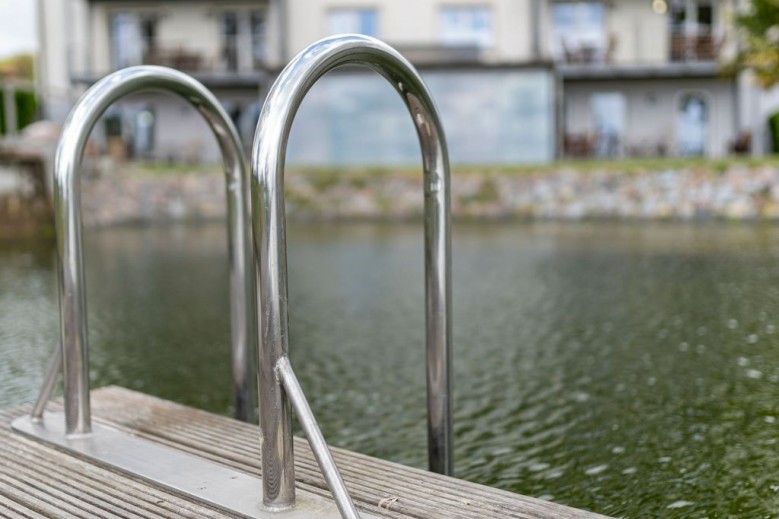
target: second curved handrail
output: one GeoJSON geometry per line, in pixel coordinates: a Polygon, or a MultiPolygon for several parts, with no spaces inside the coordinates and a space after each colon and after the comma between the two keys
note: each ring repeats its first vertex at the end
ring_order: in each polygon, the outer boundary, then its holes
{"type": "Polygon", "coordinates": [[[262,432],[263,501],[267,507],[282,509],[294,505],[295,496],[290,403],[291,399],[344,518],[357,516],[351,501],[343,497],[345,490],[288,360],[288,306],[283,175],[288,136],[296,113],[307,92],[321,76],[338,66],[356,64],[367,66],[386,78],[400,95],[410,112],[422,148],[424,181],[425,271],[428,411],[428,446],[430,469],[440,473],[452,474],[451,396],[450,381],[451,308],[449,163],[443,128],[429,92],[413,66],[396,51],[379,40],[362,35],[342,35],[324,39],[305,49],[285,67],[271,89],[263,106],[253,144],[252,169],[252,218],[259,285],[258,302],[261,309],[260,394],[260,424],[262,432]]]}

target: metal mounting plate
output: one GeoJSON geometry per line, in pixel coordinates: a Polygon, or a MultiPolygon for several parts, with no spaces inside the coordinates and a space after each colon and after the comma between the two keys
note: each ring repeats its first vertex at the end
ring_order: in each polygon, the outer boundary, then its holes
{"type": "Polygon", "coordinates": [[[93,433],[79,438],[67,438],[64,433],[64,415],[58,412],[46,412],[42,423],[35,422],[27,415],[14,420],[11,425],[13,430],[29,438],[103,467],[120,471],[130,476],[223,511],[246,519],[295,519],[309,518],[336,519],[341,517],[335,504],[317,495],[297,489],[297,505],[292,509],[280,512],[266,509],[262,506],[262,480],[193,455],[175,450],[103,425],[93,424],[93,433]]]}

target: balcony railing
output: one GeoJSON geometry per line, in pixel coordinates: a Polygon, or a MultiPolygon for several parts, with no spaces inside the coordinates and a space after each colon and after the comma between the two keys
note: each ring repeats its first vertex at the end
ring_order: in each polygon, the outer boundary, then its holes
{"type": "Polygon", "coordinates": [[[165,48],[156,47],[143,53],[141,60],[136,63],[112,64],[112,69],[114,70],[128,66],[145,65],[155,65],[168,67],[192,74],[208,74],[232,76],[260,72],[266,68],[263,60],[257,59],[248,54],[244,56],[244,49],[234,47],[225,47],[214,53],[206,53],[183,47],[165,48]]]}
{"type": "Polygon", "coordinates": [[[709,29],[695,34],[691,34],[680,31],[671,33],[670,48],[670,60],[674,62],[693,61],[713,61],[717,60],[719,52],[720,44],[717,39],[709,29]]]}
{"type": "Polygon", "coordinates": [[[176,49],[159,49],[146,53],[143,60],[143,65],[153,65],[164,66],[180,70],[186,72],[198,72],[211,67],[206,67],[202,54],[194,51],[190,51],[182,48],[176,49]]]}
{"type": "Polygon", "coordinates": [[[618,41],[615,35],[609,35],[605,43],[600,44],[586,43],[582,42],[578,43],[572,43],[564,38],[560,38],[560,44],[558,60],[566,64],[574,64],[578,65],[611,63],[616,50],[618,41]]]}
{"type": "Polygon", "coordinates": [[[415,45],[403,44],[394,44],[393,46],[407,58],[411,62],[417,64],[452,64],[475,63],[484,60],[486,52],[483,48],[477,45],[453,45],[431,44],[419,44],[415,45]]]}

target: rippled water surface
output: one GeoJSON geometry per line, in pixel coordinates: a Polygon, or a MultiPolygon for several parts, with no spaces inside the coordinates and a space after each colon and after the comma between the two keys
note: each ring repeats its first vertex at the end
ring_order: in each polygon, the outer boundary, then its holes
{"type": "MultiPolygon", "coordinates": [[[[583,224],[457,226],[454,231],[454,295],[456,472],[462,478],[620,517],[776,517],[779,505],[779,227],[583,224]]],[[[425,462],[422,235],[416,226],[342,225],[291,227],[289,256],[292,360],[330,443],[423,468],[425,462]]],[[[86,233],[92,374],[93,385],[118,384],[221,413],[230,413],[226,245],[222,227],[214,225],[131,228],[86,233]]],[[[0,407],[34,400],[57,331],[53,245],[48,241],[30,240],[0,243],[0,407]]]]}

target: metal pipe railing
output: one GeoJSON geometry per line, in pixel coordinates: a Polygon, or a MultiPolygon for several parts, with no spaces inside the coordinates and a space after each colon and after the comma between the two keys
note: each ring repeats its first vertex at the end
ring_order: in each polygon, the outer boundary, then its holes
{"type": "Polygon", "coordinates": [[[79,168],[88,137],[97,120],[108,107],[119,99],[142,90],[160,90],[173,93],[188,101],[204,117],[217,139],[225,164],[230,272],[230,298],[233,368],[236,413],[240,419],[249,420],[253,412],[251,392],[252,378],[250,347],[255,344],[257,334],[254,272],[247,267],[252,263],[252,251],[249,234],[249,216],[248,171],[240,139],[234,125],[213,94],[192,77],[172,69],[152,66],[141,66],[127,68],[108,75],[93,86],[79,99],[64,124],[56,152],[54,166],[54,198],[59,284],[61,354],[56,351],[32,418],[40,419],[61,363],[64,376],[64,398],[66,429],[68,435],[88,434],[91,430],[88,366],[88,342],[85,281],[82,252],[79,168]]]}
{"type": "MultiPolygon", "coordinates": [[[[321,76],[340,65],[362,64],[384,76],[401,96],[411,114],[423,152],[424,198],[428,432],[429,461],[431,470],[446,474],[452,474],[452,448],[450,376],[451,310],[449,165],[443,129],[430,94],[414,67],[392,48],[373,38],[355,35],[344,35],[324,39],[301,52],[281,73],[270,91],[262,109],[253,144],[252,169],[252,215],[261,320],[259,365],[260,423],[262,435],[263,502],[270,509],[285,509],[294,505],[295,497],[291,415],[289,397],[294,396],[293,402],[306,430],[315,422],[309,410],[301,416],[305,397],[288,392],[299,387],[288,359],[288,300],[283,176],[287,142],[293,119],[306,93],[321,76]]],[[[323,443],[319,445],[318,436],[309,438],[324,474],[338,473],[323,443]]],[[[352,509],[354,505],[340,497],[345,491],[339,478],[327,478],[340,509],[352,509]]]]}
{"type": "Polygon", "coordinates": [[[287,357],[282,357],[276,365],[276,375],[284,387],[285,393],[294,408],[325,479],[331,491],[343,519],[359,519],[359,515],[346,488],[335,463],[298,380],[291,366],[287,357]]]}
{"type": "Polygon", "coordinates": [[[34,422],[42,422],[46,406],[51,398],[58,375],[62,369],[62,349],[59,341],[47,367],[44,383],[31,411],[31,417],[34,422]]]}

